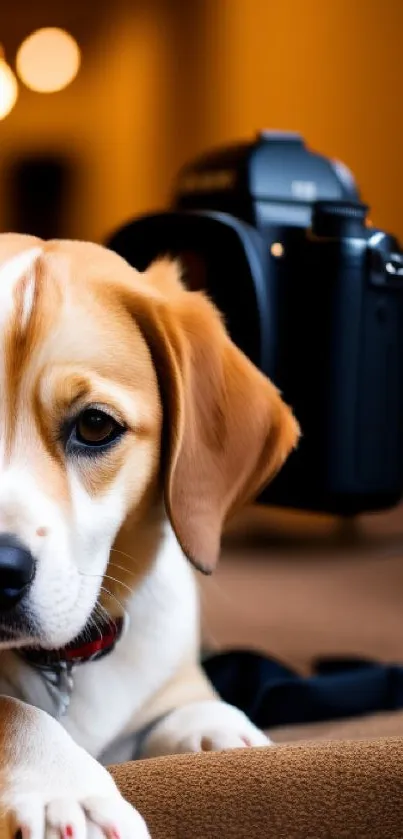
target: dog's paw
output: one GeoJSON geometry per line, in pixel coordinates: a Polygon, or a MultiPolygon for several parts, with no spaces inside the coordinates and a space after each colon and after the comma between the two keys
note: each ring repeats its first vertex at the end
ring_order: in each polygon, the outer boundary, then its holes
{"type": "Polygon", "coordinates": [[[261,731],[238,709],[223,702],[215,700],[208,700],[203,702],[193,703],[175,710],[154,727],[148,738],[143,751],[145,757],[154,757],[160,755],[207,751],[218,751],[238,748],[267,746],[272,744],[269,738],[261,731]]]}
{"type": "Polygon", "coordinates": [[[13,725],[5,729],[2,746],[3,762],[0,789],[0,839],[107,839],[149,839],[149,833],[141,816],[122,796],[111,774],[73,740],[57,721],[41,711],[13,700],[3,701],[3,711],[13,715],[13,725]]]}
{"type": "Polygon", "coordinates": [[[228,729],[218,728],[205,729],[186,736],[178,742],[178,751],[181,753],[207,751],[219,751],[239,748],[263,746],[271,744],[269,740],[262,732],[258,731],[244,730],[240,727],[229,728],[228,729]]]}
{"type": "Polygon", "coordinates": [[[119,795],[100,797],[95,796],[80,800],[72,797],[55,798],[47,802],[41,796],[32,794],[26,797],[22,796],[8,815],[8,835],[14,839],[60,839],[150,839],[150,835],[144,821],[138,812],[119,795]]]}

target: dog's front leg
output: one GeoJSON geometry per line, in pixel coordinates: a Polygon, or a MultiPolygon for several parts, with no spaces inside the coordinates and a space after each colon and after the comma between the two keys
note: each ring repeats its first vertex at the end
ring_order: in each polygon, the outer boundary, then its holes
{"type": "Polygon", "coordinates": [[[17,700],[0,697],[0,839],[15,837],[34,839],[99,839],[149,839],[149,834],[141,815],[122,798],[110,774],[94,759],[75,743],[59,723],[44,712],[17,700]]]}
{"type": "Polygon", "coordinates": [[[206,751],[217,751],[228,749],[271,745],[269,738],[251,722],[243,712],[219,699],[199,666],[195,664],[180,671],[159,698],[155,716],[159,721],[151,727],[141,749],[141,757],[157,757],[162,755],[206,751]]]}

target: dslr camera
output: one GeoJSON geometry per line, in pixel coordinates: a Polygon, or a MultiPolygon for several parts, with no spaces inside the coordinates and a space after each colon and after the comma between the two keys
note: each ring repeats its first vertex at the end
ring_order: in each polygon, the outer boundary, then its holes
{"type": "Polygon", "coordinates": [[[312,151],[298,133],[262,132],[252,141],[213,150],[184,166],[176,179],[169,209],[136,218],[113,233],[107,244],[140,271],[159,255],[179,257],[185,270],[185,282],[190,290],[204,290],[223,314],[231,338],[278,387],[302,426],[302,439],[276,479],[256,501],[260,503],[345,516],[391,508],[403,495],[403,253],[396,237],[373,226],[353,175],[345,165],[312,151]]]}

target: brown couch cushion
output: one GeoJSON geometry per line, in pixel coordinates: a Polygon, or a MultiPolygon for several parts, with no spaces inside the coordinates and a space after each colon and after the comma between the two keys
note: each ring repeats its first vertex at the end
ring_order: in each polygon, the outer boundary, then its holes
{"type": "Polygon", "coordinates": [[[111,770],[123,793],[140,811],[147,821],[153,839],[252,839],[257,836],[266,839],[341,839],[348,836],[358,839],[382,839],[403,837],[403,739],[390,738],[377,740],[336,742],[311,745],[288,745],[271,748],[238,750],[230,752],[175,756],[122,765],[111,770]]]}

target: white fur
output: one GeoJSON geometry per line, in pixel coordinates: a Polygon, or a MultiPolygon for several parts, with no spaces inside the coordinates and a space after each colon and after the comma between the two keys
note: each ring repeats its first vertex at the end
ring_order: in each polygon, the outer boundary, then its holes
{"type": "MultiPolygon", "coordinates": [[[[16,286],[23,276],[32,271],[36,261],[42,253],[42,247],[35,247],[24,251],[8,260],[0,266],[0,323],[3,324],[12,311],[13,305],[13,295],[16,286]]],[[[26,324],[29,318],[34,297],[35,280],[33,274],[26,288],[23,304],[23,326],[26,324]]]]}
{"type": "Polygon", "coordinates": [[[29,321],[33,306],[35,291],[35,287],[36,283],[34,274],[30,273],[29,279],[25,288],[23,301],[21,323],[21,327],[24,329],[27,325],[29,321]]]}

